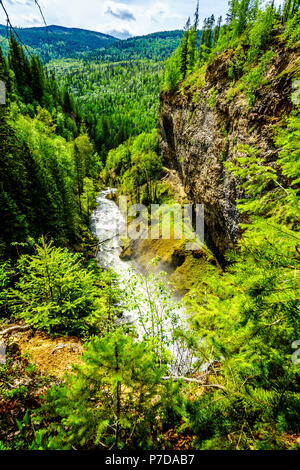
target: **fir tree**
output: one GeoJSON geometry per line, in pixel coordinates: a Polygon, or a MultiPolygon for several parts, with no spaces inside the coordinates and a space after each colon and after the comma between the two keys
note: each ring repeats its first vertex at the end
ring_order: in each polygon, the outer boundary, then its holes
{"type": "Polygon", "coordinates": [[[188,63],[189,41],[190,31],[191,25],[190,18],[189,18],[185,26],[184,31],[184,35],[181,42],[181,46],[180,53],[181,51],[180,60],[180,71],[183,78],[184,79],[186,75],[187,71],[188,63]]]}
{"type": "Polygon", "coordinates": [[[131,335],[125,335],[121,330],[101,339],[97,338],[88,345],[83,357],[83,365],[76,367],[68,377],[66,385],[49,391],[43,411],[46,420],[51,419],[51,423],[44,435],[44,448],[53,449],[109,449],[124,450],[161,448],[162,442],[159,437],[161,433],[163,421],[169,421],[169,411],[173,407],[173,415],[180,409],[182,401],[178,387],[167,382],[163,385],[162,378],[166,369],[157,365],[155,355],[147,342],[135,342],[131,335]]]}
{"type": "Polygon", "coordinates": [[[31,86],[33,93],[33,97],[41,104],[45,89],[45,79],[44,72],[42,66],[38,57],[32,56],[31,59],[30,63],[31,77],[31,86]]]}

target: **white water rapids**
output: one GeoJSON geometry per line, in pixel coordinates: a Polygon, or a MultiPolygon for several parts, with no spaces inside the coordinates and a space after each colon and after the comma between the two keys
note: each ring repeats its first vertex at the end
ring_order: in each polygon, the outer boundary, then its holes
{"type": "MultiPolygon", "coordinates": [[[[123,261],[120,257],[122,250],[121,242],[119,236],[120,232],[124,226],[125,221],[119,208],[115,202],[107,198],[108,195],[113,194],[116,190],[112,189],[108,189],[101,192],[97,198],[97,208],[92,212],[91,227],[93,234],[99,239],[99,250],[97,255],[97,259],[101,267],[110,268],[118,274],[121,289],[126,290],[135,267],[131,261],[123,261]]],[[[171,315],[164,312],[159,316],[159,321],[163,323],[163,328],[166,338],[167,347],[174,358],[173,364],[170,368],[177,374],[189,371],[192,367],[193,359],[191,353],[182,347],[179,341],[175,342],[171,342],[171,335],[170,331],[177,327],[182,327],[184,323],[184,311],[180,303],[177,307],[174,297],[170,296],[170,307],[171,315]],[[171,324],[175,317],[180,322],[171,324]]],[[[141,324],[139,312],[149,309],[149,302],[146,301],[147,295],[146,288],[142,279],[136,287],[136,293],[139,304],[137,308],[125,309],[124,314],[124,321],[131,323],[135,326],[139,337],[142,338],[145,333],[145,327],[141,324]]]]}

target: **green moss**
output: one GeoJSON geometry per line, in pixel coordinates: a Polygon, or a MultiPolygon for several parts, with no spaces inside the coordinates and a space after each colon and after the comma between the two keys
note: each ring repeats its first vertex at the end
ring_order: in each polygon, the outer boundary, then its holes
{"type": "Polygon", "coordinates": [[[186,252],[186,257],[184,263],[179,267],[175,271],[170,278],[176,289],[183,294],[189,296],[203,284],[209,273],[218,269],[212,264],[214,257],[207,247],[205,247],[200,252],[186,252]]]}
{"type": "Polygon", "coordinates": [[[222,162],[224,162],[226,158],[225,157],[224,153],[222,151],[219,156],[219,160],[222,162]]]}
{"type": "Polygon", "coordinates": [[[207,64],[204,64],[200,69],[195,71],[193,74],[189,75],[186,79],[182,84],[179,91],[183,96],[187,93],[193,93],[192,103],[198,105],[200,101],[201,97],[201,91],[204,87],[206,83],[206,78],[207,64]]]}
{"type": "Polygon", "coordinates": [[[218,91],[213,87],[209,90],[209,97],[207,103],[209,108],[212,109],[214,107],[215,107],[218,95],[218,91]]]}
{"type": "Polygon", "coordinates": [[[226,100],[227,102],[231,102],[238,94],[242,92],[243,88],[243,83],[241,82],[237,82],[235,85],[230,87],[226,92],[226,100]]]}

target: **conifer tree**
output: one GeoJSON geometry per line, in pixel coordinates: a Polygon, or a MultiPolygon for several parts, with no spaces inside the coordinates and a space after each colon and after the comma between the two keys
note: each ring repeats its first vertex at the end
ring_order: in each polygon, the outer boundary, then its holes
{"type": "Polygon", "coordinates": [[[32,55],[30,63],[31,79],[31,87],[33,91],[33,97],[41,104],[45,89],[45,78],[43,69],[39,58],[32,55]]]}
{"type": "Polygon", "coordinates": [[[233,32],[233,36],[234,38],[238,38],[244,31],[246,27],[247,23],[247,18],[249,11],[250,4],[250,0],[240,0],[240,2],[236,4],[237,12],[237,17],[234,25],[233,32]]]}
{"type": "Polygon", "coordinates": [[[114,298],[121,296],[118,287],[113,284],[113,279],[110,273],[102,274],[100,269],[90,270],[84,267],[82,258],[77,254],[72,254],[67,249],[57,248],[51,242],[47,244],[43,237],[35,247],[35,251],[32,256],[22,255],[18,261],[17,268],[19,276],[15,290],[11,294],[11,306],[14,313],[37,327],[50,333],[70,333],[81,335],[89,331],[94,332],[98,328],[103,331],[114,328],[114,324],[118,310],[114,298]]]}
{"type": "Polygon", "coordinates": [[[168,422],[171,413],[176,414],[182,405],[182,398],[180,394],[180,386],[162,382],[162,377],[166,371],[164,367],[159,367],[151,346],[145,342],[136,342],[131,335],[125,334],[120,330],[103,338],[96,338],[88,344],[83,357],[83,364],[74,368],[67,378],[66,385],[49,391],[43,411],[46,421],[51,417],[51,423],[45,433],[44,448],[53,449],[107,449],[124,450],[161,448],[163,443],[161,435],[163,421],[168,422]]]}
{"type": "Polygon", "coordinates": [[[6,60],[3,53],[2,47],[0,45],[0,79],[6,81],[7,75],[7,65],[6,60]]]}
{"type": "Polygon", "coordinates": [[[74,162],[75,166],[76,182],[77,193],[79,206],[80,215],[82,214],[82,210],[81,197],[83,193],[84,179],[86,175],[85,160],[85,156],[77,144],[75,140],[74,147],[74,162]]]}
{"type": "Polygon", "coordinates": [[[191,25],[190,18],[189,18],[185,26],[184,31],[184,35],[182,39],[180,49],[181,53],[180,58],[180,70],[183,80],[185,77],[187,72],[188,62],[189,41],[190,31],[191,25]]]}
{"type": "Polygon", "coordinates": [[[292,0],[285,0],[283,10],[283,23],[286,23],[290,15],[292,3],[292,0]]]}
{"type": "Polygon", "coordinates": [[[73,110],[73,103],[71,97],[67,88],[65,88],[64,87],[62,100],[64,111],[70,115],[73,110]]]}
{"type": "Polygon", "coordinates": [[[192,73],[195,64],[196,58],[196,51],[197,37],[199,21],[199,1],[198,1],[195,13],[195,18],[194,23],[191,29],[190,30],[188,41],[188,53],[187,66],[187,70],[192,73]]]}
{"type": "Polygon", "coordinates": [[[13,33],[11,33],[9,44],[8,59],[10,68],[12,69],[15,75],[15,79],[18,91],[20,95],[24,97],[25,101],[29,103],[32,98],[32,91],[30,87],[31,83],[31,77],[30,64],[26,55],[22,47],[18,43],[13,33]]]}
{"type": "Polygon", "coordinates": [[[217,43],[219,38],[221,27],[222,21],[222,17],[221,15],[218,19],[218,20],[217,24],[214,30],[213,41],[213,48],[217,43]]]}

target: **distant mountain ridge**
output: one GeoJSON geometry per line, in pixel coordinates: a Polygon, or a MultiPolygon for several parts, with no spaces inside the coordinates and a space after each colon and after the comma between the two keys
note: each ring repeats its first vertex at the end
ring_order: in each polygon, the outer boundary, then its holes
{"type": "MultiPolygon", "coordinates": [[[[182,30],[164,31],[130,38],[122,40],[110,35],[94,31],[78,28],[71,28],[54,25],[46,27],[15,28],[16,31],[22,42],[29,48],[38,54],[45,63],[53,59],[83,57],[89,60],[97,59],[104,60],[130,60],[138,58],[149,58],[157,60],[162,60],[169,56],[177,47],[183,34],[182,30]]],[[[3,39],[7,37],[7,27],[0,24],[0,35],[3,39]]],[[[2,46],[5,51],[7,48],[7,41],[3,41],[2,46]]]]}
{"type": "MultiPolygon", "coordinates": [[[[27,46],[35,50],[45,62],[52,58],[67,57],[72,57],[78,53],[83,52],[87,52],[102,48],[120,40],[110,35],[78,28],[70,28],[54,25],[46,27],[14,28],[23,43],[27,46]]],[[[7,37],[7,27],[0,24],[0,35],[5,38],[7,37]]]]}

